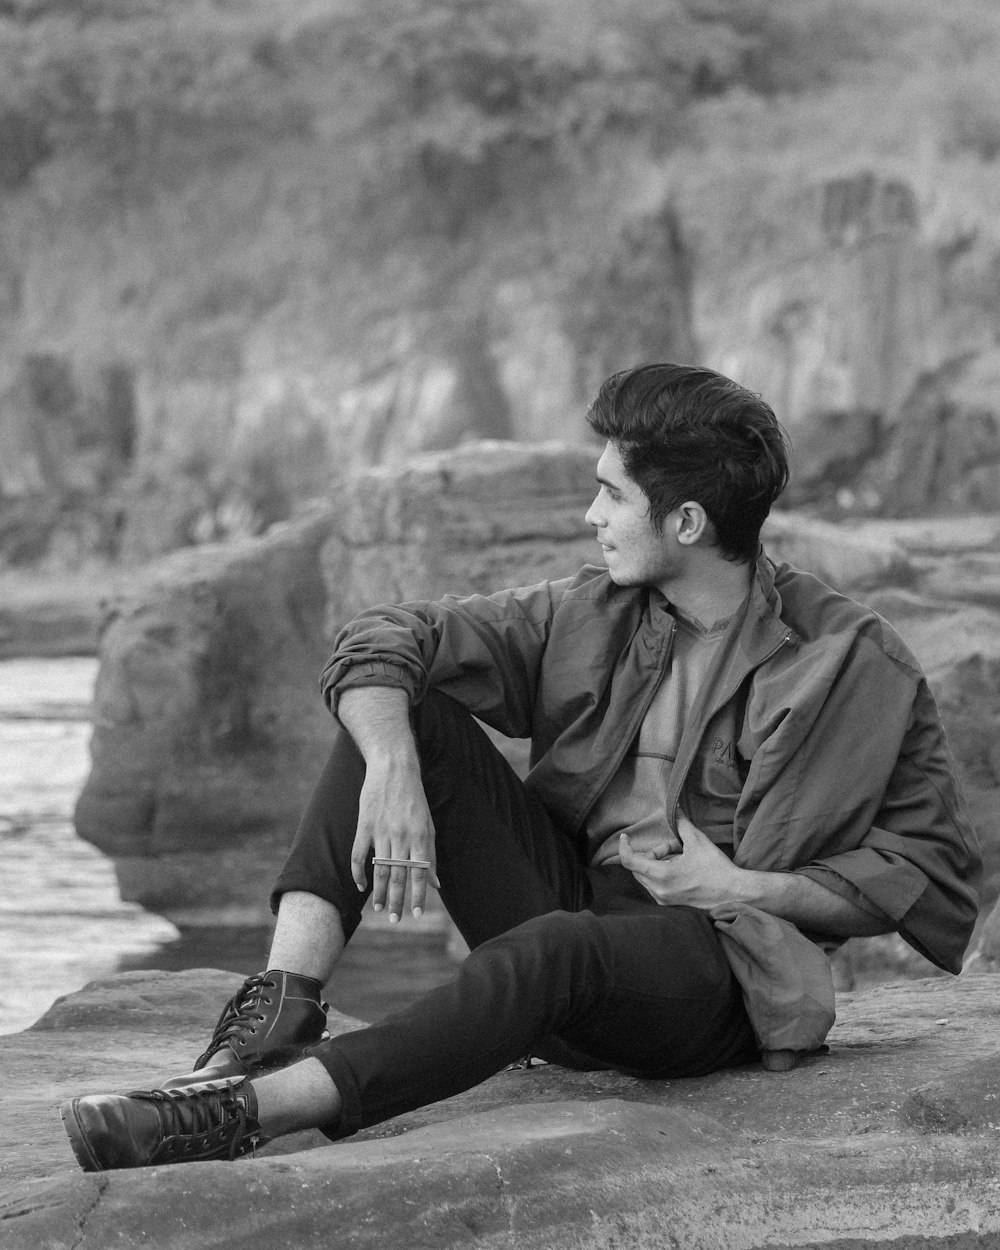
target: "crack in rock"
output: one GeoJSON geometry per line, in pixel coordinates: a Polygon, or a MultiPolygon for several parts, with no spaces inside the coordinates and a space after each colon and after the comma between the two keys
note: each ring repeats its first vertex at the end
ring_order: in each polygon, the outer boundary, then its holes
{"type": "Polygon", "coordinates": [[[77,1250],[83,1243],[86,1233],[86,1224],[97,1208],[110,1185],[110,1179],[101,1174],[96,1180],[96,1191],[91,1202],[77,1218],[78,1234],[69,1250],[77,1250]]]}
{"type": "Polygon", "coordinates": [[[485,1157],[496,1173],[502,1208],[506,1216],[510,1241],[512,1245],[516,1245],[516,1241],[513,1221],[514,1217],[514,1207],[510,1200],[507,1185],[504,1179],[499,1165],[493,1157],[487,1154],[485,1157]]]}
{"type": "Polygon", "coordinates": [[[26,1206],[13,1210],[4,1212],[0,1212],[0,1223],[10,1220],[17,1219],[31,1214],[38,1209],[30,1206],[26,1206]]]}

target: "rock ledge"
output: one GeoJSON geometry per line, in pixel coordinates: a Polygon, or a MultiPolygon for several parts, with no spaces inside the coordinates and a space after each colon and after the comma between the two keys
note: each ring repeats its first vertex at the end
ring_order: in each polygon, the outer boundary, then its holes
{"type": "MultiPolygon", "coordinates": [[[[0,1040],[6,1087],[0,1155],[0,1248],[121,1247],[296,1247],[476,1246],[547,1250],[683,1247],[687,1250],[761,1250],[786,1246],[993,1247],[1000,1241],[1000,1175],[995,1144],[1000,1118],[1000,1026],[993,975],[894,983],[844,998],[829,1049],[783,1077],[750,1067],[688,1081],[646,1082],[611,1073],[581,1074],[544,1066],[504,1073],[465,1094],[377,1127],[336,1146],[315,1132],[273,1143],[256,1160],[89,1175],[77,1171],[54,1107],[69,1094],[146,1085],[187,1061],[213,1019],[220,998],[239,981],[233,974],[200,970],[187,973],[125,973],[61,1000],[33,1030],[0,1040]]],[[[359,1022],[339,1016],[334,1029],[354,1029],[359,1022]]]]}

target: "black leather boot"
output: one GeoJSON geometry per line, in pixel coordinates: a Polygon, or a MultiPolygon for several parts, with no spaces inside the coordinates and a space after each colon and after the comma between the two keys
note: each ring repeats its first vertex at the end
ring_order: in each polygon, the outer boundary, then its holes
{"type": "Polygon", "coordinates": [[[138,1091],[125,1095],[98,1095],[72,1099],[62,1105],[61,1115],[74,1152],[83,1170],[89,1172],[187,1162],[232,1159],[250,1152],[263,1141],[257,1119],[257,1101],[252,1086],[243,1077],[235,1081],[168,1092],[162,1090],[138,1091]]]}
{"type": "Polygon", "coordinates": [[[271,970],[249,977],[223,1010],[207,1049],[198,1058],[191,1073],[165,1081],[160,1088],[169,1091],[200,1083],[257,1073],[286,1066],[327,1035],[325,1030],[327,1006],[319,997],[323,986],[314,979],[278,970],[271,970]]]}

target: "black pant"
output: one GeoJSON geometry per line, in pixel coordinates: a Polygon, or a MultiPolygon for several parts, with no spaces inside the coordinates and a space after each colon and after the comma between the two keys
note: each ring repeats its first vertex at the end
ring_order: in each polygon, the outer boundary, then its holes
{"type": "MultiPolygon", "coordinates": [[[[740,994],[708,915],[686,906],[659,906],[622,867],[587,868],[581,843],[562,828],[523,784],[469,714],[447,697],[431,692],[413,713],[425,789],[436,832],[437,868],[443,902],[472,951],[453,980],[371,1027],[320,1043],[313,1052],[333,1077],[343,1100],[343,1117],[330,1135],[342,1136],[475,1085],[529,1052],[572,1066],[609,1067],[643,1077],[669,1078],[696,1075],[752,1061],[758,1052],[740,994]]],[[[340,731],[271,899],[274,906],[284,891],[304,891],[325,898],[339,910],[348,939],[356,929],[368,891],[359,893],[349,866],[365,764],[348,734],[340,731]]]]}

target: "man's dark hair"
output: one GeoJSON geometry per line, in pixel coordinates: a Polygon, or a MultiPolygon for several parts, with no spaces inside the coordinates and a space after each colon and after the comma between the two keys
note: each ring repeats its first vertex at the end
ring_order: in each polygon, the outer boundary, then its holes
{"type": "Polygon", "coordinates": [[[650,522],[660,532],[668,514],[686,500],[700,503],[711,521],[722,553],[729,560],[743,562],[756,558],[761,526],[789,478],[786,436],[771,407],[760,397],[727,378],[708,369],[664,363],[643,365],[615,373],[603,383],[586,417],[592,429],[615,445],[629,477],[641,488],[649,501],[650,522]]]}

